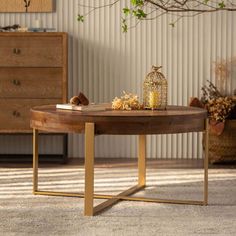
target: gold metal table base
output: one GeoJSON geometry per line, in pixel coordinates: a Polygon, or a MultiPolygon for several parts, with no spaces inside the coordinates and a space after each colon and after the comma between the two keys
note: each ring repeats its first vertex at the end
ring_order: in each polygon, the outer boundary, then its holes
{"type": "MultiPolygon", "coordinates": [[[[93,214],[94,215],[98,214],[115,204],[122,200],[133,201],[151,202],[156,203],[180,204],[197,205],[205,205],[204,201],[181,200],[164,199],[152,198],[142,197],[138,197],[128,196],[135,193],[145,188],[145,186],[142,186],[136,185],[124,191],[117,195],[98,194],[94,194],[93,197],[95,199],[110,199],[94,207],[93,214]]],[[[69,197],[73,197],[84,198],[86,194],[82,193],[69,193],[52,191],[35,191],[34,194],[37,195],[58,196],[69,197]]]]}
{"type": "Polygon", "coordinates": [[[202,201],[184,200],[161,199],[153,198],[137,197],[129,196],[145,188],[146,180],[146,135],[139,135],[138,165],[138,184],[124,191],[117,195],[94,194],[94,133],[95,127],[94,123],[86,123],[85,128],[85,193],[65,193],[61,192],[41,191],[38,190],[38,130],[34,129],[33,136],[33,193],[36,195],[63,196],[70,197],[80,197],[84,198],[84,216],[92,216],[97,214],[117,203],[122,200],[135,201],[151,202],[160,203],[179,204],[200,205],[208,205],[208,121],[206,118],[205,125],[205,147],[204,170],[204,198],[202,201]],[[94,203],[93,202],[94,198],[99,199],[108,199],[108,200],[94,207],[94,203]]]}

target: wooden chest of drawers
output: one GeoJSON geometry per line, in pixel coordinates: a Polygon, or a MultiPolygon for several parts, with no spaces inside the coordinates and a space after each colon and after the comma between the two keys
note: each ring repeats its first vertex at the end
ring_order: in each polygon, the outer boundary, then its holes
{"type": "Polygon", "coordinates": [[[0,33],[0,119],[0,133],[31,133],[29,117],[30,108],[34,106],[47,104],[66,103],[67,101],[67,76],[68,58],[67,33],[0,33]]]}

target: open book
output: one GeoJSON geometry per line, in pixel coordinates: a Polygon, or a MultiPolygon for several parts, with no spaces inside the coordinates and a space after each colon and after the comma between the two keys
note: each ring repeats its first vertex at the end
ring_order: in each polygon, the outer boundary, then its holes
{"type": "Polygon", "coordinates": [[[88,105],[84,106],[86,105],[74,105],[69,103],[67,104],[57,104],[56,107],[58,109],[72,110],[77,111],[103,111],[108,109],[112,107],[111,106],[109,103],[104,103],[96,104],[92,103],[88,105]]]}

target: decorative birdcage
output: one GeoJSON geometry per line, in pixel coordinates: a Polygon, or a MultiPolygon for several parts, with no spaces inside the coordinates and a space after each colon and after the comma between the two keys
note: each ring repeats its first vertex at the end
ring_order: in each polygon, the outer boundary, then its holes
{"type": "Polygon", "coordinates": [[[152,70],[146,77],[143,84],[143,104],[145,109],[153,109],[151,110],[160,109],[166,109],[167,105],[167,88],[168,86],[167,81],[162,73],[159,70],[163,67],[152,66],[152,70]]]}

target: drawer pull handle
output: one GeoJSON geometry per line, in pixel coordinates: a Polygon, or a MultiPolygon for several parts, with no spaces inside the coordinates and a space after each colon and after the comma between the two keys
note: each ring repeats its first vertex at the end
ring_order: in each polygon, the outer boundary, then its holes
{"type": "Polygon", "coordinates": [[[16,111],[12,111],[14,112],[12,113],[14,117],[20,117],[20,112],[16,111]]]}
{"type": "Polygon", "coordinates": [[[21,84],[22,83],[18,80],[13,80],[12,83],[17,86],[20,86],[21,84]]]}
{"type": "Polygon", "coordinates": [[[14,54],[19,55],[21,51],[19,48],[14,48],[13,51],[14,54]]]}

